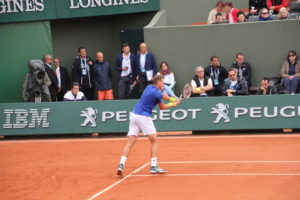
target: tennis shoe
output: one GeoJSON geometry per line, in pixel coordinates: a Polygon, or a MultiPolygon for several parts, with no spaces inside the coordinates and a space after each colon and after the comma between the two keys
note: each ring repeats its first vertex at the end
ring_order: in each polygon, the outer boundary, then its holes
{"type": "Polygon", "coordinates": [[[163,169],[158,166],[151,166],[150,169],[150,173],[153,174],[157,174],[155,173],[159,174],[162,174],[167,172],[167,170],[163,169]]]}
{"type": "Polygon", "coordinates": [[[122,164],[120,164],[117,170],[117,175],[122,176],[123,176],[124,170],[124,165],[122,164]]]}

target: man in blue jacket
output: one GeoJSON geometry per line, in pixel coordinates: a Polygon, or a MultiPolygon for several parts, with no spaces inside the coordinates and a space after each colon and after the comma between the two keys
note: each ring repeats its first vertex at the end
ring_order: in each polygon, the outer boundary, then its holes
{"type": "Polygon", "coordinates": [[[130,47],[128,43],[124,43],[123,45],[122,43],[122,52],[124,53],[119,54],[116,59],[116,64],[115,69],[118,73],[119,82],[118,87],[119,100],[120,99],[129,99],[130,92],[130,85],[136,83],[135,79],[136,77],[136,69],[135,65],[136,63],[136,59],[135,55],[130,52],[130,47]]]}
{"type": "Polygon", "coordinates": [[[137,76],[136,78],[139,84],[139,91],[141,95],[147,85],[151,84],[154,76],[157,74],[157,68],[155,59],[154,55],[149,52],[148,51],[147,44],[145,43],[141,43],[139,46],[139,52],[136,57],[136,64],[137,76]]]}
{"type": "Polygon", "coordinates": [[[110,67],[108,63],[104,61],[104,56],[102,52],[97,52],[96,55],[96,61],[93,67],[93,70],[95,78],[94,77],[95,86],[98,96],[98,100],[110,100],[114,99],[113,95],[112,86],[112,75],[110,67]]]}

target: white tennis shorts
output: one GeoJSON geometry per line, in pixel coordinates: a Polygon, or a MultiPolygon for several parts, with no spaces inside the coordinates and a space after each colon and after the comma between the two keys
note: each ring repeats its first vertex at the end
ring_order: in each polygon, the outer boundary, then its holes
{"type": "Polygon", "coordinates": [[[149,135],[154,134],[156,133],[156,129],[152,120],[151,117],[144,116],[142,115],[138,115],[134,113],[132,113],[131,111],[130,116],[129,130],[127,135],[130,136],[132,135],[137,136],[140,131],[142,131],[144,135],[149,135]]]}

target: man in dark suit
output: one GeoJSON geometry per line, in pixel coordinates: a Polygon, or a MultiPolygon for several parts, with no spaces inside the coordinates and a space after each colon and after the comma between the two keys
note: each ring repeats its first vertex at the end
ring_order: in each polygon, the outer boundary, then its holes
{"type": "Polygon", "coordinates": [[[47,74],[51,81],[51,86],[50,84],[49,89],[51,97],[51,101],[56,101],[57,99],[58,84],[58,80],[53,69],[52,68],[51,64],[52,62],[52,56],[50,55],[44,55],[43,58],[45,70],[47,74]]]}
{"type": "Polygon", "coordinates": [[[54,58],[54,67],[55,67],[54,71],[56,76],[58,80],[58,84],[57,99],[59,101],[63,101],[64,99],[64,94],[70,89],[70,85],[69,76],[66,68],[60,66],[60,60],[58,58],[54,58]]]}
{"type": "Polygon", "coordinates": [[[148,51],[146,43],[141,43],[139,46],[139,52],[136,57],[136,64],[137,76],[136,78],[138,82],[139,86],[139,93],[142,94],[147,85],[151,84],[152,82],[153,77],[157,74],[157,68],[155,59],[154,55],[149,52],[148,51]]]}

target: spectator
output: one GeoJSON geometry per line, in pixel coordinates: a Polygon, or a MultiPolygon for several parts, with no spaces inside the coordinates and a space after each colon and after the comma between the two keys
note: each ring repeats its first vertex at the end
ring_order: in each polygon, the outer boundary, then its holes
{"type": "Polygon", "coordinates": [[[58,82],[58,80],[53,69],[52,68],[51,63],[52,65],[52,56],[50,55],[44,55],[43,58],[45,70],[48,76],[51,81],[51,86],[50,84],[49,89],[51,98],[51,102],[52,100],[53,102],[57,100],[58,82]]]}
{"type": "Polygon", "coordinates": [[[108,63],[104,61],[104,56],[102,52],[97,52],[96,55],[96,61],[93,67],[95,86],[97,92],[98,98],[98,100],[110,100],[114,99],[113,95],[112,86],[112,74],[111,69],[108,63]]]}
{"type": "Polygon", "coordinates": [[[222,93],[222,85],[227,76],[227,71],[224,67],[220,65],[219,60],[220,59],[216,56],[212,56],[210,60],[212,60],[211,61],[210,65],[205,68],[205,75],[211,78],[213,83],[214,89],[214,96],[220,96],[222,93]]]}
{"type": "Polygon", "coordinates": [[[77,82],[80,84],[80,88],[86,96],[88,100],[94,100],[94,91],[93,80],[94,76],[92,68],[93,64],[93,61],[87,54],[85,47],[79,47],[78,50],[78,55],[75,59],[73,63],[72,70],[72,78],[73,82],[77,82]]]}
{"type": "Polygon", "coordinates": [[[288,8],[283,7],[281,8],[280,9],[278,15],[278,19],[280,20],[284,20],[289,18],[289,13],[287,9],[288,8]]]}
{"type": "Polygon", "coordinates": [[[228,23],[228,22],[224,17],[222,13],[218,12],[215,17],[215,21],[211,24],[219,24],[228,23]]]}
{"type": "Polygon", "coordinates": [[[71,91],[68,91],[64,96],[64,101],[85,101],[87,100],[85,96],[84,97],[84,93],[79,91],[80,85],[79,83],[75,82],[73,82],[71,87],[71,91]]]}
{"type": "Polygon", "coordinates": [[[279,14],[278,13],[280,9],[280,8],[285,7],[287,7],[287,0],[267,0],[267,8],[275,14],[279,14]]]}
{"type": "Polygon", "coordinates": [[[157,68],[155,59],[154,55],[149,52],[148,51],[147,44],[145,43],[141,43],[139,46],[139,52],[136,57],[136,67],[137,75],[136,80],[138,81],[139,87],[139,91],[140,95],[141,95],[147,85],[151,84],[154,75],[157,74],[157,68]]]}
{"type": "Polygon", "coordinates": [[[212,96],[213,94],[213,86],[211,78],[205,76],[204,68],[201,66],[199,66],[195,68],[195,75],[193,79],[192,78],[191,83],[193,90],[193,97],[203,97],[212,96]]]}
{"type": "Polygon", "coordinates": [[[250,64],[251,63],[246,62],[244,56],[245,55],[241,53],[237,53],[236,56],[236,61],[232,64],[232,68],[235,68],[237,71],[238,78],[242,77],[246,80],[248,88],[252,87],[251,86],[251,76],[252,68],[250,64]]]}
{"type": "Polygon", "coordinates": [[[267,7],[266,4],[266,0],[250,0],[249,3],[249,15],[258,15],[260,11],[262,8],[266,8],[267,7]]]}
{"type": "Polygon", "coordinates": [[[290,14],[291,13],[296,13],[300,12],[300,0],[289,0],[288,6],[290,14]]]}
{"type": "Polygon", "coordinates": [[[225,2],[224,7],[226,14],[226,18],[229,22],[230,23],[236,23],[237,21],[237,14],[239,11],[239,9],[235,8],[233,8],[233,6],[232,2],[225,2]]]}
{"type": "Polygon", "coordinates": [[[246,80],[242,77],[238,78],[236,69],[232,68],[231,68],[228,73],[228,77],[229,78],[225,79],[222,89],[222,92],[224,96],[230,96],[243,95],[247,95],[248,93],[248,89],[246,80]]]}
{"type": "Polygon", "coordinates": [[[207,24],[211,24],[216,22],[216,14],[218,13],[222,14],[220,15],[224,17],[222,18],[225,19],[226,15],[224,11],[224,2],[221,0],[222,1],[218,1],[216,4],[216,7],[210,11],[207,22],[209,23],[207,24]]]}
{"type": "Polygon", "coordinates": [[[237,14],[237,23],[242,23],[247,22],[246,16],[244,12],[243,11],[239,11],[237,14]]]}
{"type": "Polygon", "coordinates": [[[136,76],[135,67],[136,58],[135,55],[130,52],[130,47],[128,43],[124,43],[123,45],[122,43],[122,52],[124,53],[119,54],[116,59],[116,65],[115,69],[118,73],[119,81],[118,85],[118,89],[119,99],[129,99],[130,93],[130,85],[132,84],[136,84],[135,77],[136,76]]]}
{"type": "Polygon", "coordinates": [[[267,21],[272,20],[270,16],[269,12],[266,8],[262,8],[264,9],[261,9],[259,16],[259,21],[267,21]]]}
{"type": "Polygon", "coordinates": [[[54,60],[55,74],[58,80],[57,101],[63,101],[64,97],[64,95],[69,89],[70,84],[68,72],[66,68],[60,66],[60,60],[58,58],[54,58],[54,60]]]}
{"type": "Polygon", "coordinates": [[[275,86],[270,84],[270,82],[269,78],[266,77],[262,79],[261,82],[260,86],[257,91],[257,94],[260,95],[270,95],[277,94],[277,90],[275,86]]]}
{"type": "Polygon", "coordinates": [[[294,94],[296,93],[300,82],[300,62],[298,57],[296,51],[292,50],[290,50],[288,54],[287,58],[284,62],[282,66],[281,73],[281,77],[283,80],[284,88],[287,93],[294,94]]]}
{"type": "Polygon", "coordinates": [[[174,74],[170,69],[168,63],[164,62],[161,62],[160,67],[160,69],[158,73],[156,74],[161,75],[164,77],[164,82],[163,93],[165,93],[169,96],[172,97],[176,97],[176,96],[173,91],[173,90],[175,83],[175,79],[174,74]]]}

